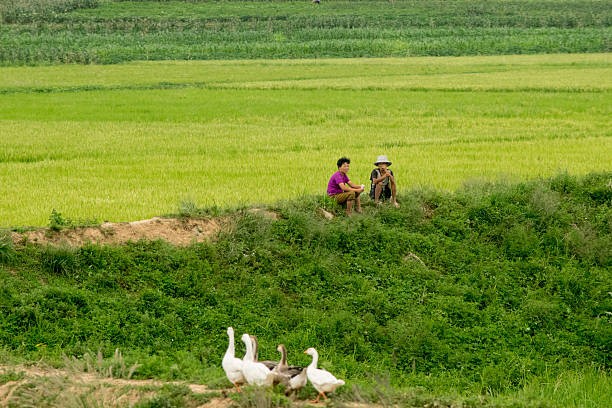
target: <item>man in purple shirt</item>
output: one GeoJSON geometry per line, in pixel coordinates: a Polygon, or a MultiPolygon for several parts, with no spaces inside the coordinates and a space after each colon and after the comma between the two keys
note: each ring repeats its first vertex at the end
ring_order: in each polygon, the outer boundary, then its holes
{"type": "Polygon", "coordinates": [[[354,204],[356,205],[355,212],[362,213],[360,198],[360,194],[364,191],[364,185],[356,185],[351,182],[347,174],[350,167],[350,158],[343,157],[337,160],[338,171],[332,175],[328,183],[327,192],[328,196],[335,200],[337,203],[342,205],[346,203],[346,213],[349,217],[352,213],[352,209],[354,204]]]}

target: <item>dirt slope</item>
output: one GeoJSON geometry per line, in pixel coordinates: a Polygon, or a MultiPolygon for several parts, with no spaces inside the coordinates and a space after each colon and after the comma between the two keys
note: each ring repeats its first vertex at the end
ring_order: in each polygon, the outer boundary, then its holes
{"type": "Polygon", "coordinates": [[[110,378],[102,378],[95,373],[81,372],[75,370],[65,369],[61,370],[46,366],[21,366],[0,366],[0,379],[4,376],[6,382],[0,381],[0,407],[25,406],[68,407],[87,406],[114,407],[127,407],[134,406],[137,402],[153,399],[160,388],[166,384],[183,385],[188,387],[193,394],[207,394],[211,396],[207,402],[197,405],[198,408],[225,408],[231,406],[231,399],[222,396],[225,390],[212,390],[200,384],[172,383],[166,383],[154,380],[133,380],[110,378]]]}
{"type": "MultiPolygon", "coordinates": [[[[230,397],[231,393],[235,392],[231,387],[226,389],[210,389],[203,385],[178,382],[166,382],[155,380],[133,380],[103,377],[95,373],[83,372],[72,368],[58,369],[43,365],[26,366],[22,365],[12,366],[0,365],[0,407],[48,407],[67,408],[88,406],[97,407],[132,407],[138,404],[148,403],[152,406],[170,406],[155,400],[162,388],[170,384],[188,387],[192,394],[184,397],[183,403],[186,408],[229,408],[236,405],[230,397]]],[[[381,404],[373,404],[354,402],[342,402],[334,400],[332,396],[328,401],[314,404],[306,400],[294,400],[290,405],[295,408],[304,408],[310,406],[330,406],[348,408],[382,408],[381,404]]],[[[263,400],[256,406],[267,406],[263,400]]],[[[393,407],[392,403],[384,406],[393,407]]]]}
{"type": "Polygon", "coordinates": [[[55,231],[45,228],[22,232],[12,232],[12,239],[15,245],[21,245],[27,242],[31,243],[76,246],[80,246],[87,243],[110,244],[122,244],[129,241],[150,240],[165,240],[174,245],[183,246],[198,242],[202,242],[213,237],[223,228],[229,228],[229,221],[220,218],[214,219],[163,218],[155,217],[151,219],[131,222],[117,223],[104,223],[98,226],[70,228],[55,231]]]}

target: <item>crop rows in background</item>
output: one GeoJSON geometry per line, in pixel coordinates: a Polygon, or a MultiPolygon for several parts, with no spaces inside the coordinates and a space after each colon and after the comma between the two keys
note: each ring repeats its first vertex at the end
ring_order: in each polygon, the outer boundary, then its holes
{"type": "Polygon", "coordinates": [[[93,7],[64,12],[23,11],[3,14],[6,23],[0,27],[0,64],[97,63],[115,63],[134,60],[364,57],[414,56],[421,55],[440,56],[545,53],[609,52],[612,14],[606,1],[477,1],[457,0],[440,2],[422,1],[335,1],[316,6],[304,1],[242,2],[157,2],[153,1],[85,2],[82,6],[93,7]]]}

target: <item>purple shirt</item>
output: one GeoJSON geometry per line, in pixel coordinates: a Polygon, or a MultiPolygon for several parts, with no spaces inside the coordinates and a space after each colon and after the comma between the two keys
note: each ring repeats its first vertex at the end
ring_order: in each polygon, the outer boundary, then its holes
{"type": "Polygon", "coordinates": [[[339,185],[341,183],[348,183],[349,181],[348,176],[340,171],[336,171],[331,177],[328,183],[327,192],[328,196],[331,196],[342,193],[344,192],[339,185]]]}

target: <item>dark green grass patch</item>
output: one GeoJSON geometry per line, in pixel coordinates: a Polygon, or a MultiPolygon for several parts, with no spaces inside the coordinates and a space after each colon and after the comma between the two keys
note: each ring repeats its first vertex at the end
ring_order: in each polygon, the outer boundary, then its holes
{"type": "MultiPolygon", "coordinates": [[[[98,350],[107,358],[121,348],[127,367],[139,363],[133,378],[197,379],[224,384],[219,362],[227,346],[226,326],[257,335],[260,341],[260,359],[276,359],[276,343],[286,343],[292,364],[308,364],[301,351],[313,345],[322,353],[322,365],[356,386],[387,377],[393,387],[421,386],[443,392],[496,395],[522,390],[536,380],[597,367],[609,370],[612,246],[610,172],[578,177],[562,174],[549,179],[513,185],[499,184],[471,185],[452,194],[421,190],[403,194],[401,209],[365,207],[364,215],[348,218],[341,215],[330,221],[318,215],[319,199],[280,203],[270,208],[279,215],[278,221],[245,211],[231,214],[235,227],[210,242],[179,249],[161,241],[142,241],[120,246],[89,245],[71,249],[30,245],[14,249],[11,258],[1,258],[0,345],[7,353],[26,360],[59,360],[63,354],[80,358],[98,350]]],[[[348,387],[338,393],[349,399],[368,390],[348,387]]]]}

